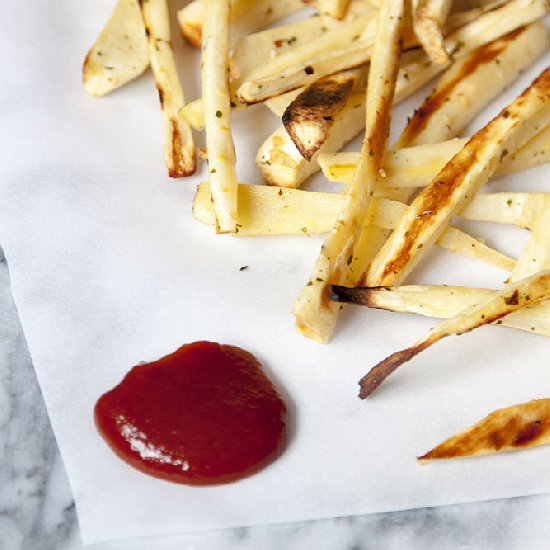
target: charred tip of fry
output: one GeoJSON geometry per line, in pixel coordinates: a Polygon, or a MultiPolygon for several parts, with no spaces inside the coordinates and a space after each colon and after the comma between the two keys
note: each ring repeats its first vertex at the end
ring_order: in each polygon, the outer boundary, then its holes
{"type": "Polygon", "coordinates": [[[372,288],[364,287],[356,287],[352,288],[338,285],[330,285],[328,292],[328,296],[329,300],[342,303],[348,303],[360,305],[372,306],[371,300],[372,288]]]}
{"type": "Polygon", "coordinates": [[[394,353],[379,363],[368,372],[359,382],[360,390],[359,395],[360,399],[365,399],[371,395],[397,368],[417,355],[429,346],[429,342],[425,342],[394,353]]]}
{"type": "Polygon", "coordinates": [[[282,119],[283,125],[301,155],[309,161],[327,139],[329,129],[333,121],[333,116],[342,109],[354,85],[356,78],[352,77],[343,78],[338,76],[332,76],[323,78],[309,86],[290,103],[283,114],[282,119]]]}

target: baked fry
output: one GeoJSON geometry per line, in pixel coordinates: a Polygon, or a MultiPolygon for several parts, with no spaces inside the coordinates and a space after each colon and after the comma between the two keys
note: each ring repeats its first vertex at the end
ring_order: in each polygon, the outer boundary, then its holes
{"type": "Polygon", "coordinates": [[[238,194],[237,189],[235,149],[230,126],[230,97],[228,83],[229,59],[229,0],[205,0],[206,14],[203,29],[202,92],[204,100],[208,167],[211,195],[217,222],[216,233],[234,233],[237,229],[236,223],[238,194]]]}
{"type": "Polygon", "coordinates": [[[110,18],[86,56],[82,70],[82,80],[85,91],[94,96],[102,96],[132,80],[144,72],[149,65],[149,58],[144,25],[137,0],[119,0],[110,18]]]}
{"type": "Polygon", "coordinates": [[[164,128],[164,159],[170,177],[182,177],[192,175],[196,168],[196,158],[192,134],[189,125],[178,115],[185,102],[182,88],[178,78],[170,37],[169,18],[166,0],[140,0],[140,4],[148,46],[149,57],[159,95],[159,99],[162,112],[164,128]]]}
{"type": "Polygon", "coordinates": [[[367,212],[370,200],[379,179],[382,159],[385,153],[390,121],[390,116],[399,65],[401,24],[403,13],[403,0],[389,0],[380,9],[377,34],[374,46],[367,89],[366,129],[356,176],[345,198],[344,204],[331,232],[322,248],[309,281],[296,300],[292,311],[296,318],[297,329],[304,335],[325,343],[332,332],[336,318],[337,305],[327,302],[326,293],[330,282],[345,282],[349,280],[349,267],[354,251],[355,241],[359,238],[363,221],[367,212]]]}
{"type": "MultiPolygon", "coordinates": [[[[351,288],[340,286],[333,286],[331,290],[331,299],[345,303],[359,305],[396,312],[416,314],[443,319],[447,319],[458,315],[467,308],[472,308],[486,299],[495,294],[494,290],[479,288],[448,286],[409,285],[394,287],[359,287],[351,288]]],[[[506,327],[550,337],[550,300],[546,299],[537,302],[528,307],[515,311],[491,324],[506,327]]]]}
{"type": "Polygon", "coordinates": [[[422,462],[437,459],[443,459],[484,455],[502,452],[518,451],[527,448],[550,444],[550,399],[540,399],[496,410],[479,422],[466,430],[451,437],[433,449],[417,459],[422,462]]]}

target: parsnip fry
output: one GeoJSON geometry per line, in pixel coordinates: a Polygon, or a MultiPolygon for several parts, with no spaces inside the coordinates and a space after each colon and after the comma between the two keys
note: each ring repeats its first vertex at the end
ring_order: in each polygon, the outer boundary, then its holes
{"type": "Polygon", "coordinates": [[[493,294],[474,307],[465,309],[458,315],[441,323],[433,329],[423,338],[410,347],[394,353],[371,369],[360,381],[360,397],[364,399],[374,392],[386,378],[394,372],[398,367],[443,338],[453,334],[459,335],[484,325],[497,321],[512,312],[526,307],[539,301],[550,297],[550,271],[544,271],[508,286],[502,290],[493,294]]]}
{"type": "Polygon", "coordinates": [[[380,175],[381,163],[385,153],[396,81],[399,66],[401,21],[403,13],[403,0],[388,0],[380,10],[367,90],[366,131],[356,176],[345,198],[344,205],[329,236],[325,241],[317,260],[310,280],[298,297],[293,308],[297,329],[306,336],[325,343],[333,331],[338,306],[327,301],[326,292],[330,283],[346,282],[349,278],[349,267],[354,252],[355,242],[359,238],[363,222],[373,193],[380,175]]]}
{"type": "MultiPolygon", "coordinates": [[[[385,176],[382,182],[386,188],[409,188],[422,187],[428,184],[437,174],[467,142],[469,138],[456,138],[438,143],[426,144],[389,151],[384,163],[385,176]]],[[[494,174],[496,177],[524,170],[550,162],[550,127],[547,127],[515,153],[510,155],[505,155],[494,174]]],[[[345,153],[325,153],[318,155],[317,160],[325,177],[330,181],[347,184],[352,181],[360,153],[350,152],[345,153]]]]}
{"type": "Polygon", "coordinates": [[[205,0],[206,15],[204,20],[203,33],[202,88],[205,110],[205,120],[208,166],[211,194],[217,221],[216,231],[222,233],[232,233],[236,232],[237,200],[238,196],[235,163],[235,151],[230,125],[230,98],[228,84],[229,56],[229,0],[205,0]]]}
{"type": "Polygon", "coordinates": [[[539,131],[550,123],[550,68],[541,74],[522,95],[513,102],[488,124],[473,136],[466,146],[457,154],[415,199],[403,217],[400,224],[388,239],[369,267],[364,279],[367,286],[390,286],[403,281],[433,242],[437,239],[451,218],[469,203],[479,188],[485,183],[495,170],[504,151],[514,151],[526,143],[539,131]]]}
{"type": "Polygon", "coordinates": [[[194,173],[196,166],[195,150],[191,130],[187,123],[179,117],[179,110],[184,106],[184,97],[177,73],[170,38],[169,18],[166,0],[141,0],[140,3],[148,44],[149,57],[158,90],[164,125],[164,159],[170,177],[181,177],[190,175],[194,173]]]}
{"type": "Polygon", "coordinates": [[[413,26],[415,33],[427,54],[433,62],[440,64],[446,64],[449,60],[442,29],[451,7],[452,0],[419,0],[413,14],[413,26]]]}
{"type": "Polygon", "coordinates": [[[94,96],[103,96],[135,78],[145,71],[149,64],[149,60],[144,25],[137,0],[119,0],[110,18],[86,56],[83,66],[82,73],[83,86],[86,92],[94,96]]]}
{"type": "MultiPolygon", "coordinates": [[[[233,42],[240,37],[256,31],[297,10],[303,6],[301,0],[230,0],[231,24],[231,38],[233,42]]],[[[178,19],[182,33],[185,38],[189,43],[197,48],[201,48],[205,0],[193,0],[178,12],[178,19]]]]}
{"type": "Polygon", "coordinates": [[[542,21],[524,27],[517,28],[501,38],[477,48],[461,58],[440,78],[434,91],[414,113],[396,146],[401,148],[412,141],[416,144],[439,142],[450,138],[448,127],[460,131],[471,118],[504,89],[513,82],[522,71],[533,63],[548,47],[548,34],[542,21]],[[475,97],[467,93],[473,85],[476,89],[475,97]],[[447,103],[445,110],[438,109],[443,103],[447,103]],[[422,132],[422,140],[417,139],[422,132]]]}
{"type": "MultiPolygon", "coordinates": [[[[296,22],[266,30],[242,37],[235,45],[230,57],[230,91],[232,102],[232,111],[242,110],[248,106],[238,101],[236,92],[240,85],[253,71],[269,62],[286,51],[297,48],[309,41],[322,36],[340,23],[329,16],[307,17],[296,22]]],[[[184,107],[181,112],[181,116],[195,129],[200,130],[204,129],[204,112],[202,98],[198,98],[184,107]]],[[[268,100],[272,105],[284,100],[281,95],[268,100]]],[[[294,97],[283,104],[283,106],[279,114],[280,117],[294,97]]]]}
{"type": "MultiPolygon", "coordinates": [[[[438,142],[453,137],[494,97],[500,93],[509,82],[509,76],[493,77],[493,71],[499,74],[494,60],[505,54],[509,65],[509,74],[513,74],[533,63],[547,43],[546,30],[537,23],[521,32],[518,44],[502,39],[503,50],[488,66],[483,63],[484,55],[479,52],[488,50],[494,52],[493,45],[482,46],[477,55],[469,56],[471,64],[460,63],[457,68],[453,67],[444,77],[447,87],[441,87],[440,101],[432,103],[429,119],[434,122],[417,124],[412,119],[395,146],[401,148],[422,143],[438,142]],[[478,77],[478,71],[483,71],[483,78],[478,77]]],[[[257,157],[258,166],[266,183],[287,187],[297,187],[318,168],[317,155],[336,151],[353,138],[362,129],[364,120],[359,111],[364,108],[364,98],[357,101],[353,95],[341,112],[333,116],[334,120],[325,142],[309,162],[303,158],[283,128],[278,129],[260,147],[257,157]]],[[[396,102],[402,100],[425,84],[434,76],[443,70],[443,66],[430,63],[423,51],[412,51],[403,53],[396,90],[396,102]]],[[[474,31],[485,32],[485,26],[476,21],[473,29],[468,34],[475,43],[481,40],[474,31]]],[[[503,16],[504,23],[500,23],[501,28],[514,28],[513,22],[503,16]]],[[[510,15],[520,17],[514,10],[510,15]]]]}
{"type": "Polygon", "coordinates": [[[366,40],[361,39],[361,34],[364,30],[366,25],[370,23],[369,28],[376,29],[375,20],[368,16],[364,16],[340,24],[321,36],[283,53],[259,67],[248,75],[248,80],[242,83],[237,92],[238,99],[247,104],[257,103],[304,85],[309,84],[323,76],[362,65],[370,58],[370,52],[372,45],[372,35],[366,40]],[[346,47],[346,62],[335,61],[335,56],[339,58],[340,49],[346,47]]]}
{"type": "MultiPolygon", "coordinates": [[[[344,202],[344,196],[338,194],[313,192],[265,186],[239,184],[238,199],[239,209],[237,219],[238,230],[237,236],[244,236],[321,233],[330,231],[344,202]]],[[[464,255],[510,272],[514,267],[515,261],[480,241],[457,229],[449,227],[438,240],[438,245],[450,251],[464,255]]],[[[386,229],[394,229],[407,206],[399,202],[377,197],[373,199],[373,206],[367,224],[386,229]]],[[[215,227],[215,216],[211,200],[210,187],[203,182],[198,187],[193,206],[193,214],[196,219],[208,226],[215,227]]]]}
{"type": "Polygon", "coordinates": [[[361,78],[361,70],[355,69],[320,79],[309,86],[288,106],[282,117],[283,124],[289,135],[299,151],[305,159],[309,161],[313,155],[326,140],[335,115],[342,110],[354,88],[361,78]]]}
{"type": "Polygon", "coordinates": [[[496,410],[470,428],[451,437],[417,459],[423,462],[428,460],[467,457],[522,450],[528,448],[550,444],[550,399],[541,399],[496,410]]]}
{"type": "MultiPolygon", "coordinates": [[[[331,298],[340,302],[359,305],[396,312],[407,313],[413,313],[425,316],[446,319],[456,316],[467,308],[475,307],[484,300],[495,294],[494,290],[467,287],[411,285],[394,287],[361,287],[351,288],[340,286],[332,287],[331,298]]],[[[537,302],[528,307],[516,311],[494,322],[494,325],[512,328],[545,336],[550,336],[550,300],[546,299],[537,302]]]]}

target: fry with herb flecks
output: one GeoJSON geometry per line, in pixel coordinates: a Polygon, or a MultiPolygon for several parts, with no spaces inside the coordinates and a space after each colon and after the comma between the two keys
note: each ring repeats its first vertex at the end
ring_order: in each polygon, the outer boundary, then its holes
{"type": "Polygon", "coordinates": [[[149,66],[149,60],[144,25],[137,0],[119,0],[110,18],[86,56],[83,66],[82,77],[84,88],[89,95],[98,96],[105,95],[140,75],[149,66]]]}
{"type": "Polygon", "coordinates": [[[230,99],[228,82],[229,72],[229,0],[205,0],[206,12],[203,29],[202,88],[204,108],[209,178],[212,200],[216,217],[216,233],[234,233],[237,229],[236,223],[238,192],[235,165],[235,152],[230,123],[230,99]]]}
{"type": "Polygon", "coordinates": [[[169,175],[176,178],[192,175],[196,168],[196,160],[194,143],[190,127],[178,114],[185,102],[182,88],[179,81],[171,44],[168,9],[166,0],[140,0],[140,4],[148,43],[149,58],[158,90],[164,125],[164,158],[169,175]]]}

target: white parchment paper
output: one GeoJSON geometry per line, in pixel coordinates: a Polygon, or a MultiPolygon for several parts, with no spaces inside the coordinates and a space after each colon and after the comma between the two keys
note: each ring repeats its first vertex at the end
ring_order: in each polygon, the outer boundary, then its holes
{"type": "MultiPolygon", "coordinates": [[[[191,218],[191,202],[199,177],[175,182],[166,177],[162,159],[162,133],[157,95],[150,73],[102,100],[86,96],[80,85],[80,68],[84,55],[111,10],[114,2],[89,0],[27,3],[8,0],[3,10],[0,44],[3,57],[0,91],[0,239],[10,266],[12,289],[53,426],[70,479],[85,542],[368,513],[538,493],[550,491],[550,447],[494,457],[417,466],[415,457],[496,408],[550,395],[550,342],[536,336],[491,326],[438,344],[405,366],[368,402],[358,400],[356,380],[384,356],[413,342],[434,324],[434,320],[355,308],[344,311],[332,343],[323,347],[296,334],[289,308],[308,276],[323,238],[315,237],[236,238],[216,236],[191,218]],[[185,342],[207,339],[245,347],[261,360],[288,400],[291,422],[289,448],[279,460],[259,474],[231,485],[203,488],[174,485],[145,476],[118,460],[95,431],[92,414],[95,399],[119,382],[132,365],[168,354],[185,342]]],[[[436,250],[410,281],[497,286],[507,277],[504,272],[436,250]]],[[[261,106],[236,119],[238,170],[241,181],[260,182],[253,160],[258,145],[276,126],[277,120],[261,106]]],[[[507,253],[518,254],[526,240],[525,231],[476,225],[474,230],[507,253]]],[[[545,167],[489,184],[488,189],[550,190],[545,167]]],[[[520,92],[549,61],[548,55],[473,123],[471,132],[520,92]]],[[[185,91],[189,99],[198,96],[197,54],[178,46],[185,91]]],[[[395,111],[396,130],[422,98],[421,93],[395,111]]]]}

